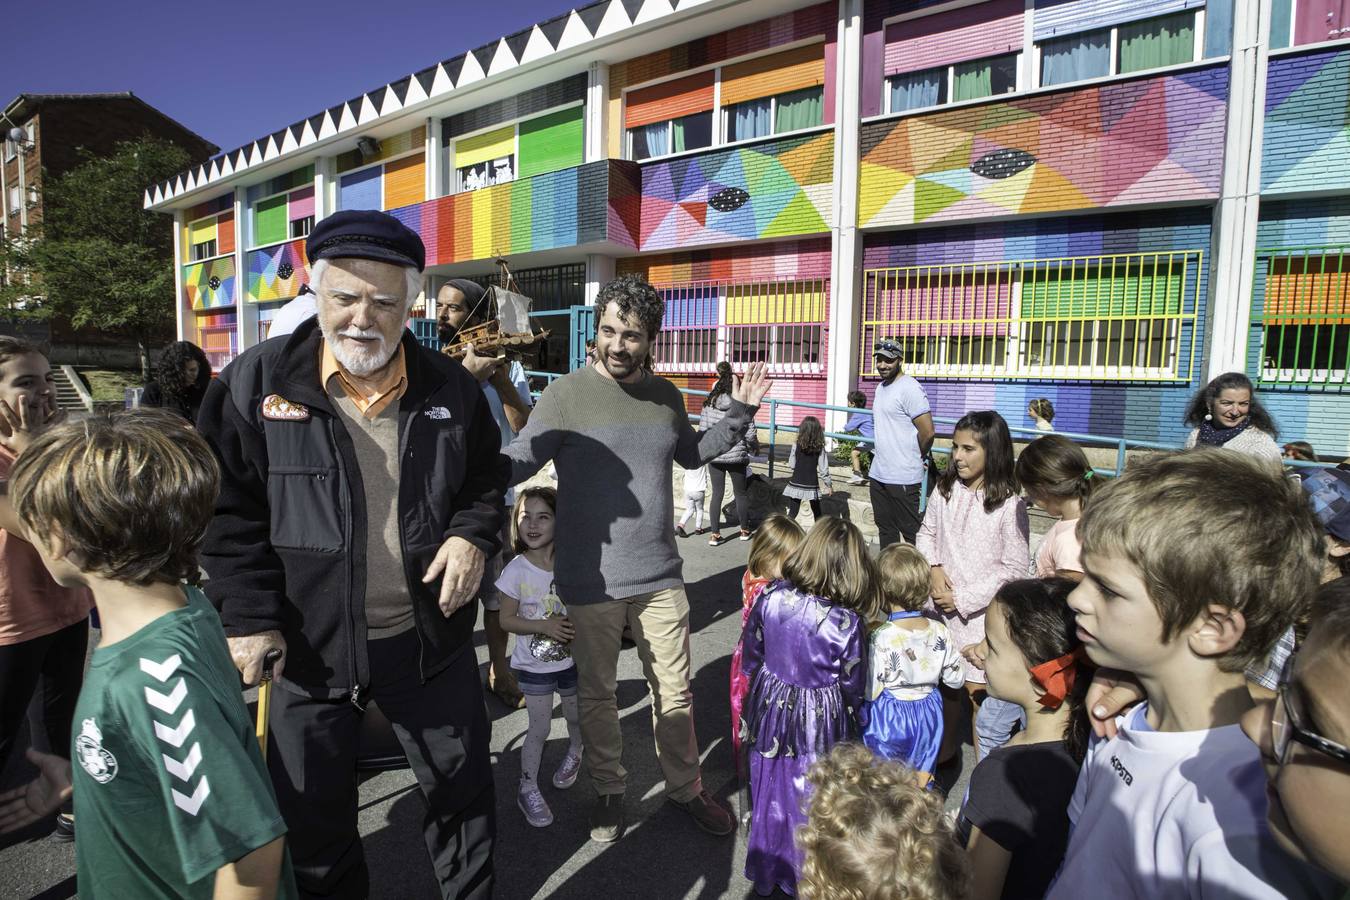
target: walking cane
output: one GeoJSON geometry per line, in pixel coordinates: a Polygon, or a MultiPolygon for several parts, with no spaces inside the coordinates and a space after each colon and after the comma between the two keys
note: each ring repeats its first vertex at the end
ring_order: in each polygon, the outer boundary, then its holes
{"type": "Polygon", "coordinates": [[[266,653],[263,664],[263,670],[258,687],[257,704],[257,716],[255,732],[265,762],[267,755],[267,741],[269,728],[270,698],[272,687],[272,669],[277,660],[281,658],[282,654],[280,650],[273,649],[266,653]]]}

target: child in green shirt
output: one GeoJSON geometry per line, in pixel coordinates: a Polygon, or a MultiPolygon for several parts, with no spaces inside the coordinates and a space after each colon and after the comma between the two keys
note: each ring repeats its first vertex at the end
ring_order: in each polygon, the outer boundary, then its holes
{"type": "Polygon", "coordinates": [[[71,762],[28,751],[42,774],[30,784],[0,795],[0,830],[13,830],[52,813],[73,788],[77,828],[78,891],[81,897],[196,898],[264,898],[297,896],[281,819],[217,614],[197,587],[197,553],[215,503],[220,475],[207,443],[180,419],[158,410],[141,409],[58,426],[37,438],[15,463],[0,524],[31,541],[53,578],[63,586],[87,586],[93,593],[103,629],[77,704],[71,762]]]}

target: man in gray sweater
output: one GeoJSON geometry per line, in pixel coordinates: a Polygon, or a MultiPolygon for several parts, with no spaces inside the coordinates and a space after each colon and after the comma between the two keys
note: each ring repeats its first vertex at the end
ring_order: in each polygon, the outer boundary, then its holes
{"type": "Polygon", "coordinates": [[[691,704],[688,605],[673,529],[672,461],[693,469],[730,448],[771,386],[763,364],[752,364],[733,388],[731,409],[715,427],[699,435],[689,423],[682,396],[671,382],[649,372],[644,365],[663,320],[664,304],[656,290],[632,274],[604,285],[596,299],[597,328],[595,362],[552,383],[542,395],[524,431],[503,451],[513,461],[513,484],[527,479],[552,459],[559,477],[554,582],[577,633],[571,648],[578,668],[580,717],[587,769],[599,796],[589,822],[593,841],[616,841],[623,830],[623,796],[626,774],[621,762],[622,743],[616,698],[617,662],[625,624],[631,628],[653,696],[655,741],[669,799],[690,814],[701,828],[716,835],[731,834],[735,819],[702,786],[691,704]]]}

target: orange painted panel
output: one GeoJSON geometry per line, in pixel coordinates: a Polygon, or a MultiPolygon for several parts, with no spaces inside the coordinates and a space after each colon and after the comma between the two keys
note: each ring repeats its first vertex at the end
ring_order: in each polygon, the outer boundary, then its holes
{"type": "Polygon", "coordinates": [[[722,75],[721,103],[727,105],[825,84],[824,43],[816,43],[779,53],[765,56],[724,67],[722,75]]]}
{"type": "Polygon", "coordinates": [[[386,163],[384,167],[384,209],[391,209],[422,202],[425,198],[425,154],[416,154],[386,163]]]}
{"type": "Polygon", "coordinates": [[[626,97],[625,128],[631,128],[711,110],[713,106],[714,80],[714,70],[699,73],[629,92],[626,97]]]}

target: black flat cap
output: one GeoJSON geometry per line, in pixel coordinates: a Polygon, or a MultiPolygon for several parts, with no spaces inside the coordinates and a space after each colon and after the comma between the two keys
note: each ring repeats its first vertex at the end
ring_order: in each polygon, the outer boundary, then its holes
{"type": "Polygon", "coordinates": [[[370,259],[402,266],[414,266],[421,272],[425,267],[425,247],[420,236],[397,219],[383,212],[372,210],[344,210],[327,217],[317,223],[307,238],[306,253],[311,263],[319,259],[346,258],[370,259]]]}

